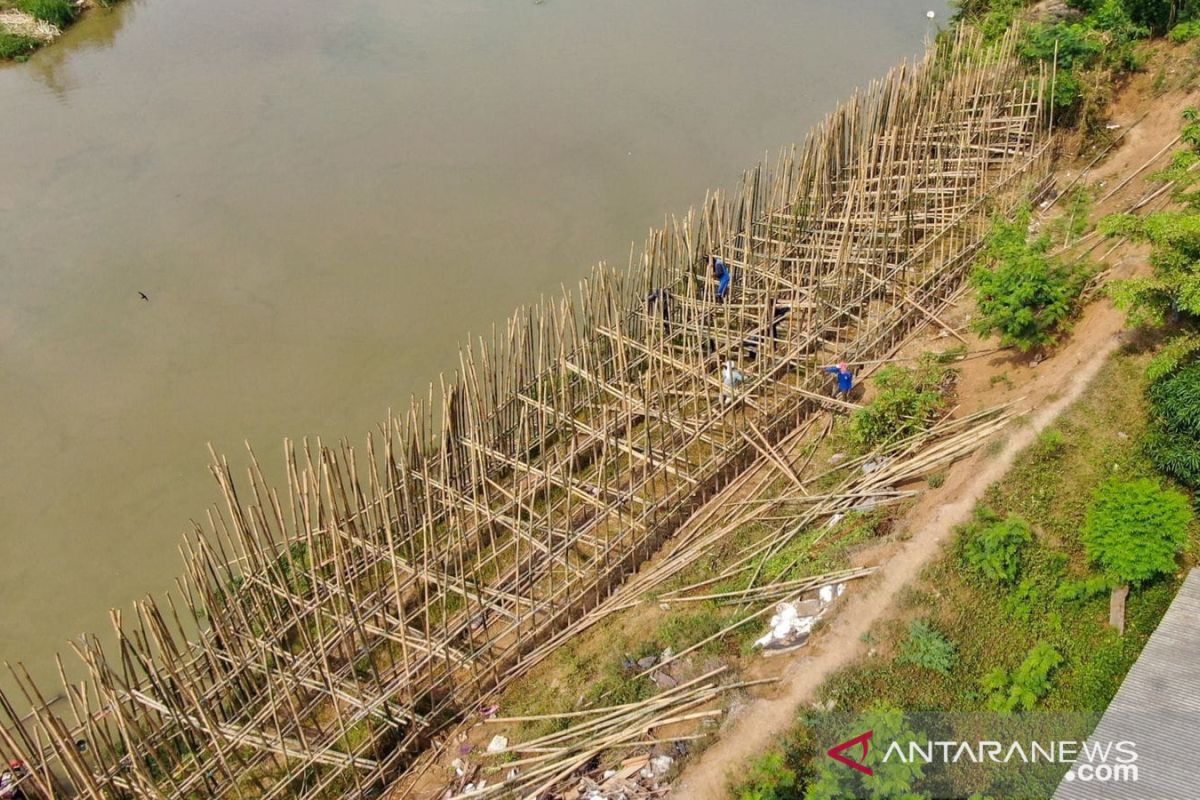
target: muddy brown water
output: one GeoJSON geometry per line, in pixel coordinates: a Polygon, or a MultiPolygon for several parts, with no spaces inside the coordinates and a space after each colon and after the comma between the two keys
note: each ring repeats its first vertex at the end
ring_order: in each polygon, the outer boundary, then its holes
{"type": "Polygon", "coordinates": [[[243,439],[270,463],[285,436],[356,440],[452,363],[467,330],[485,331],[520,303],[574,281],[599,259],[626,260],[629,244],[664,217],[702,199],[707,186],[731,184],[746,165],[802,135],[851,90],[915,51],[949,11],[944,0],[343,0],[131,0],[113,10],[96,12],[26,64],[0,69],[0,660],[24,660],[38,678],[53,674],[52,656],[77,632],[104,630],[108,609],[168,587],[179,570],[178,537],[217,497],[207,466],[207,442],[244,465],[243,439]]]}

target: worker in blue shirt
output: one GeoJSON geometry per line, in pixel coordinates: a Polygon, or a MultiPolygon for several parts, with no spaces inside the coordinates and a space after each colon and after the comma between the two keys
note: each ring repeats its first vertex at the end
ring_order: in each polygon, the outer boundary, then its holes
{"type": "Polygon", "coordinates": [[[718,281],[716,296],[718,302],[722,302],[726,299],[732,280],[732,271],[720,257],[710,257],[714,276],[718,281]]]}
{"type": "Polygon", "coordinates": [[[824,372],[837,375],[837,380],[836,389],[834,393],[834,397],[839,399],[848,400],[850,392],[853,387],[853,373],[849,368],[847,362],[843,361],[834,366],[828,366],[824,368],[824,372]]]}

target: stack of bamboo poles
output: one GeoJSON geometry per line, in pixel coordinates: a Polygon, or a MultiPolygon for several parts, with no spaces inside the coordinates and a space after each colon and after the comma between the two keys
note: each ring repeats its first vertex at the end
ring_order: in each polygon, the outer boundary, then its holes
{"type": "Polygon", "coordinates": [[[598,268],[576,293],[521,310],[486,342],[462,350],[456,379],[446,380],[367,440],[364,448],[286,443],[284,489],[271,488],[253,453],[247,481],[237,482],[226,459],[213,457],[223,502],[183,545],[187,573],[166,599],[140,601],[131,615],[113,614],[116,650],[109,653],[94,636],[74,645],[81,668],[61,669],[68,708],[63,714],[19,667],[12,672],[29,719],[11,698],[0,696],[0,756],[30,763],[27,792],[35,797],[142,798],[348,798],[366,796],[405,774],[436,733],[524,672],[606,601],[703,501],[824,406],[822,363],[886,354],[915,327],[929,323],[956,290],[993,211],[1013,208],[1050,165],[1044,75],[1029,76],[1013,56],[1014,37],[989,46],[965,28],[916,65],[900,67],[834,113],[799,148],[783,152],[774,170],[756,167],[732,195],[710,194],[701,209],[656,230],[626,271],[598,268]],[[721,257],[735,276],[729,296],[717,299],[708,258],[721,257]],[[722,368],[728,361],[748,379],[723,398],[722,368]]]}
{"type": "Polygon", "coordinates": [[[489,722],[505,724],[545,719],[574,720],[565,729],[493,752],[492,757],[518,756],[490,769],[491,773],[507,773],[507,777],[477,788],[456,794],[453,799],[519,796],[525,800],[538,800],[550,793],[562,795],[562,786],[577,782],[575,774],[603,753],[634,749],[640,750],[669,743],[702,739],[707,735],[697,726],[724,714],[715,705],[722,694],[775,681],[771,679],[720,684],[717,679],[726,668],[721,667],[665,691],[645,701],[564,714],[533,717],[494,718],[489,722]]]}

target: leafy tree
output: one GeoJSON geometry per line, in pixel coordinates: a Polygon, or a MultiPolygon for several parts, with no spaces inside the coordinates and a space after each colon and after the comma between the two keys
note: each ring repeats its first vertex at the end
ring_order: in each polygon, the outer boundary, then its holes
{"type": "Polygon", "coordinates": [[[1134,21],[1149,28],[1156,35],[1164,34],[1176,23],[1193,17],[1200,13],[1200,4],[1195,0],[1123,0],[1123,3],[1134,21]]]}
{"type": "Polygon", "coordinates": [[[982,336],[998,332],[1003,346],[1015,346],[1024,351],[1052,344],[1076,309],[1078,299],[1088,277],[1084,270],[1070,267],[1048,254],[1050,240],[1046,236],[1030,241],[1027,233],[1031,214],[1027,207],[1011,222],[996,220],[987,240],[979,261],[971,276],[980,315],[973,326],[982,336]]]}
{"type": "Polygon", "coordinates": [[[925,620],[915,620],[909,625],[908,635],[896,660],[901,663],[908,663],[948,675],[957,662],[956,646],[925,620]]]}
{"type": "Polygon", "coordinates": [[[1039,24],[1031,26],[1019,46],[1019,55],[1028,63],[1051,63],[1057,60],[1053,100],[1060,109],[1069,110],[1076,107],[1083,94],[1084,88],[1081,72],[1095,63],[1105,54],[1106,38],[1088,20],[1050,24],[1039,24]]]}
{"type": "Polygon", "coordinates": [[[1120,236],[1151,243],[1153,247],[1150,259],[1154,274],[1149,277],[1115,281],[1112,286],[1111,293],[1117,305],[1128,312],[1132,325],[1164,325],[1168,320],[1194,322],[1200,317],[1200,214],[1189,211],[1164,211],[1151,214],[1143,218],[1132,215],[1115,215],[1102,220],[1101,231],[1110,236],[1120,236]]]}
{"type": "Polygon", "coordinates": [[[924,776],[924,765],[915,760],[911,764],[895,758],[885,762],[882,758],[891,742],[896,742],[907,751],[909,741],[924,746],[928,740],[926,736],[911,729],[902,711],[893,707],[877,706],[862,715],[855,725],[847,727],[842,733],[846,739],[870,730],[874,732],[873,742],[888,743],[883,746],[872,746],[860,762],[871,768],[874,774],[868,776],[824,757],[819,758],[815,778],[805,794],[806,800],[840,800],[847,797],[880,797],[898,800],[920,800],[929,796],[914,790],[914,783],[924,776]]]}
{"type": "Polygon", "coordinates": [[[1117,305],[1128,312],[1131,324],[1157,326],[1172,323],[1180,329],[1152,361],[1147,371],[1148,377],[1156,381],[1191,363],[1200,351],[1200,255],[1200,191],[1194,188],[1200,180],[1200,111],[1190,107],[1182,114],[1185,122],[1180,134],[1185,146],[1174,155],[1171,166],[1155,175],[1156,179],[1174,184],[1174,198],[1185,209],[1154,213],[1142,218],[1131,215],[1113,215],[1100,222],[1099,229],[1110,237],[1123,237],[1152,244],[1150,260],[1153,270],[1152,276],[1111,282],[1109,291],[1117,305]]]}
{"type": "Polygon", "coordinates": [[[1192,514],[1188,498],[1180,492],[1163,488],[1150,478],[1127,481],[1112,479],[1101,485],[1094,498],[1085,519],[1082,538],[1090,560],[1097,565],[1114,586],[1114,608],[1117,595],[1127,592],[1129,586],[1143,583],[1161,574],[1174,571],[1176,555],[1185,547],[1192,514]]]}
{"type": "Polygon", "coordinates": [[[1047,643],[1039,643],[1031,651],[1021,665],[1011,672],[998,668],[986,674],[981,681],[982,689],[988,693],[987,705],[991,710],[1004,713],[1019,709],[1029,710],[1051,689],[1049,675],[1063,660],[1061,654],[1047,643]]]}
{"type": "Polygon", "coordinates": [[[964,530],[961,538],[963,559],[968,565],[988,579],[1003,584],[1015,584],[1020,573],[1022,552],[1033,539],[1029,524],[1015,515],[1002,520],[988,509],[982,508],[976,512],[976,520],[964,530]]]}

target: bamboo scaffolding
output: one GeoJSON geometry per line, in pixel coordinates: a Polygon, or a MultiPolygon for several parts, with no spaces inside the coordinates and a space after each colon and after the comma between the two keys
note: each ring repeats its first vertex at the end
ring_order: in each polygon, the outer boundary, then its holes
{"type": "MultiPolygon", "coordinates": [[[[91,637],[73,644],[82,680],[61,676],[69,712],[53,707],[23,669],[12,670],[22,703],[0,695],[0,757],[30,764],[25,793],[38,798],[358,798],[405,779],[437,736],[611,607],[632,574],[664,545],[705,500],[766,458],[800,495],[813,492],[782,446],[830,406],[822,363],[883,359],[912,331],[945,313],[993,214],[1013,208],[1048,171],[1051,156],[1045,71],[1031,76],[1014,58],[1014,36],[990,46],[964,27],[916,64],[900,66],[830,115],[798,146],[747,172],[736,191],[710,193],[701,207],[656,229],[623,270],[600,265],[574,292],[539,300],[461,351],[458,369],[367,438],[364,450],[307,441],[284,443],[284,485],[270,487],[252,450],[245,480],[214,453],[212,470],[223,500],[181,546],[186,571],[173,592],[112,616],[115,646],[91,637]],[[709,257],[722,258],[735,275],[726,298],[717,298],[709,257]],[[746,378],[728,393],[721,377],[727,361],[746,378]]],[[[809,515],[847,498],[811,499],[809,515]]]]}

